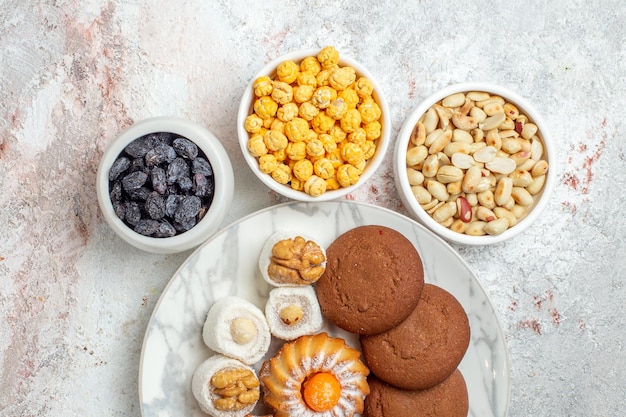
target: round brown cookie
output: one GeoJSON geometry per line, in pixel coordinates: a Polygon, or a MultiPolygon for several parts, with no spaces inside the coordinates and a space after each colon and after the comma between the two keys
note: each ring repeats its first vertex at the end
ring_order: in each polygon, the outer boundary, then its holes
{"type": "Polygon", "coordinates": [[[326,318],[339,327],[350,332],[363,335],[372,335],[386,331],[401,323],[416,307],[424,282],[422,261],[413,244],[403,235],[397,231],[387,227],[376,225],[368,225],[352,229],[339,236],[326,250],[327,260],[325,272],[316,284],[318,298],[322,312],[326,318]]]}
{"type": "Polygon", "coordinates": [[[438,384],[444,380],[457,368],[467,349],[470,338],[470,330],[468,318],[462,306],[454,296],[440,287],[432,284],[425,284],[416,308],[405,321],[393,329],[377,335],[361,336],[360,340],[364,358],[371,371],[382,380],[399,388],[411,390],[426,389],[438,384]]]}
{"type": "Polygon", "coordinates": [[[370,392],[365,401],[365,416],[370,417],[395,417],[402,416],[425,417],[467,417],[469,409],[469,403],[467,387],[462,374],[457,368],[447,379],[431,388],[424,390],[403,390],[388,384],[375,377],[368,378],[370,392]]]}

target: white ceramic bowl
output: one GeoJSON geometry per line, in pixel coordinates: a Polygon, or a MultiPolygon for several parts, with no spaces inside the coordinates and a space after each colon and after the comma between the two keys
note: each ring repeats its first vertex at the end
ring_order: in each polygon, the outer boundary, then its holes
{"type": "Polygon", "coordinates": [[[541,116],[529,102],[515,93],[505,88],[491,84],[479,83],[462,83],[449,86],[435,93],[422,102],[407,118],[398,136],[394,153],[394,173],[396,186],[402,201],[411,216],[449,242],[467,245],[484,245],[497,243],[510,239],[524,231],[541,215],[547,204],[555,183],[556,167],[555,153],[549,129],[541,116]],[[525,216],[517,221],[515,225],[498,235],[472,236],[454,231],[436,222],[418,203],[411,189],[406,171],[406,154],[411,135],[414,127],[424,113],[434,104],[454,93],[480,91],[503,97],[506,101],[514,104],[519,110],[520,114],[525,114],[538,128],[538,135],[542,138],[544,146],[544,159],[548,162],[549,166],[543,190],[534,196],[534,202],[529,208],[525,216]]]}
{"type": "Polygon", "coordinates": [[[310,196],[303,191],[294,190],[288,185],[283,185],[275,181],[271,176],[260,171],[257,159],[251,155],[247,148],[249,134],[244,127],[244,123],[247,116],[253,113],[253,104],[255,99],[253,91],[253,84],[256,79],[265,75],[269,76],[273,79],[276,75],[276,67],[285,60],[292,60],[298,64],[307,56],[317,56],[321,49],[307,49],[293,52],[279,57],[271,61],[257,73],[245,89],[239,108],[237,122],[237,129],[241,150],[246,161],[250,168],[263,184],[280,194],[294,200],[316,202],[334,200],[341,198],[355,190],[372,177],[381,164],[391,142],[391,124],[389,107],[381,87],[369,71],[362,65],[353,59],[344,55],[339,51],[340,55],[339,66],[352,66],[356,70],[357,76],[363,76],[370,79],[374,86],[373,96],[381,110],[381,117],[380,122],[382,126],[381,137],[378,139],[376,153],[368,162],[358,182],[351,186],[328,191],[317,197],[310,196]]]}
{"type": "Polygon", "coordinates": [[[218,139],[208,130],[194,123],[183,119],[172,117],[156,117],[137,122],[123,131],[107,147],[101,159],[98,170],[96,187],[99,205],[105,219],[111,228],[126,242],[138,248],[149,252],[160,253],[170,253],[181,252],[196,247],[206,240],[219,229],[231,204],[234,191],[234,175],[229,157],[218,139]],[[191,140],[203,151],[211,165],[214,173],[214,196],[211,204],[205,215],[194,227],[187,231],[171,237],[160,238],[145,236],[136,232],[128,226],[116,215],[109,194],[109,170],[113,163],[128,144],[145,135],[159,132],[168,132],[176,134],[191,140]]]}

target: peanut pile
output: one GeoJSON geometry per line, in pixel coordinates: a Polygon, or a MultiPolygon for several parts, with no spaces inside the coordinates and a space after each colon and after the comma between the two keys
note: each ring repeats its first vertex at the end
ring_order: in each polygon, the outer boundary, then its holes
{"type": "Polygon", "coordinates": [[[414,126],[406,154],[407,175],[413,193],[418,203],[438,223],[456,232],[475,236],[501,234],[525,216],[544,186],[548,169],[541,135],[536,125],[513,104],[500,97],[482,91],[452,94],[430,107],[414,126]]]}
{"type": "Polygon", "coordinates": [[[313,196],[320,196],[328,190],[334,190],[356,184],[367,163],[375,154],[377,141],[382,136],[381,109],[373,95],[374,87],[370,79],[359,76],[351,66],[339,66],[339,53],[333,46],[326,46],[315,56],[308,56],[298,64],[291,60],[282,61],[277,68],[275,77],[261,76],[253,82],[254,96],[253,112],[245,119],[244,128],[249,134],[247,149],[258,160],[260,171],[270,175],[276,181],[313,196]]]}

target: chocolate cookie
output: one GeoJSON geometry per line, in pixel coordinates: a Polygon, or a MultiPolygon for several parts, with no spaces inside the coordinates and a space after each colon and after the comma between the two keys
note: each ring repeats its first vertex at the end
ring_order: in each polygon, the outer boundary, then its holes
{"type": "Polygon", "coordinates": [[[375,225],[353,228],[340,236],[326,249],[327,259],[325,272],[316,284],[318,298],[322,312],[330,321],[339,327],[350,332],[363,335],[371,335],[387,331],[402,322],[416,307],[424,284],[423,267],[421,259],[413,244],[403,235],[397,231],[387,227],[375,225]]]}
{"type": "Polygon", "coordinates": [[[402,416],[425,417],[467,417],[469,409],[469,403],[467,387],[462,374],[457,368],[449,377],[442,382],[428,389],[412,391],[400,389],[386,383],[375,377],[368,378],[370,392],[365,401],[365,416],[370,417],[395,417],[402,416]]]}
{"type": "Polygon", "coordinates": [[[410,390],[427,389],[442,382],[457,368],[468,347],[470,338],[469,320],[462,306],[454,296],[440,287],[432,284],[424,284],[418,305],[408,318],[395,328],[381,334],[361,337],[361,345],[364,358],[371,371],[382,380],[397,387],[410,390]]]}

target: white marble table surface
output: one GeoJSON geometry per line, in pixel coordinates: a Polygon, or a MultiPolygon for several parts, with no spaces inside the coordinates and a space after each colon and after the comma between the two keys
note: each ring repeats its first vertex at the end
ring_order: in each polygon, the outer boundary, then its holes
{"type": "MultiPolygon", "coordinates": [[[[264,188],[244,163],[236,138],[236,110],[245,85],[268,60],[295,49],[323,47],[330,44],[362,62],[381,83],[390,102],[394,138],[408,112],[433,91],[459,81],[486,81],[505,85],[535,103],[551,127],[558,155],[557,186],[545,213],[531,230],[508,242],[490,247],[454,247],[477,274],[499,313],[511,357],[511,416],[619,416],[626,410],[626,289],[624,197],[626,118],[626,3],[619,0],[482,2],[366,1],[357,2],[273,0],[261,2],[183,0],[175,2],[148,1],[0,0],[0,340],[0,416],[140,416],[137,379],[142,340],[150,315],[165,285],[191,252],[162,256],[136,250],[118,238],[106,224],[96,204],[95,175],[101,152],[121,128],[149,116],[170,115],[185,117],[211,129],[229,152],[236,174],[235,199],[224,226],[256,210],[285,201],[264,188]]],[[[377,175],[348,198],[405,213],[394,188],[390,153],[377,175]]]]}

